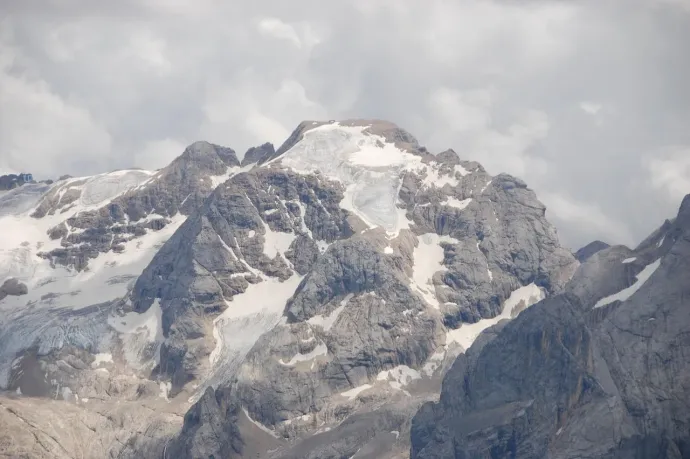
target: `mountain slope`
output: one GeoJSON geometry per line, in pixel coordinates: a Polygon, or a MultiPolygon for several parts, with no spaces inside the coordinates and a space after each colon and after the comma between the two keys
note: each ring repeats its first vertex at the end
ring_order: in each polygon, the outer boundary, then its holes
{"type": "Polygon", "coordinates": [[[440,402],[425,405],[414,418],[412,429],[412,458],[468,457],[563,458],[690,458],[690,366],[688,362],[690,318],[688,303],[690,264],[690,199],[689,195],[683,202],[676,219],[668,222],[633,251],[620,245],[598,252],[579,268],[563,293],[532,307],[482,346],[476,345],[457,360],[444,379],[440,402]]]}
{"type": "Polygon", "coordinates": [[[4,438],[12,452],[29,451],[36,457],[110,456],[137,457],[405,457],[409,454],[411,418],[423,403],[437,398],[442,376],[458,354],[471,346],[480,333],[545,297],[560,294],[579,264],[560,244],[540,202],[521,180],[504,174],[492,178],[478,163],[462,160],[451,150],[433,156],[406,131],[384,121],[351,120],[340,122],[303,122],[277,151],[269,143],[248,151],[241,165],[231,150],[196,142],[168,167],[158,172],[129,171],[58,182],[47,190],[37,190],[0,219],[0,225],[14,224],[16,238],[4,245],[5,275],[27,286],[27,294],[1,299],[0,340],[5,378],[0,417],[8,432],[21,431],[22,419],[29,420],[33,437],[50,441],[4,438]],[[68,404],[67,415],[86,419],[60,434],[50,431],[60,404],[68,404]],[[24,227],[35,232],[26,245],[24,227]]]}
{"type": "MultiPolygon", "coordinates": [[[[164,317],[171,316],[169,338],[161,355],[161,367],[172,380],[173,393],[208,371],[217,394],[207,392],[190,414],[215,406],[211,413],[190,415],[181,436],[168,447],[178,457],[196,457],[202,454],[228,455],[252,433],[236,427],[243,421],[280,441],[277,457],[307,457],[299,438],[349,425],[349,437],[336,452],[332,439],[311,437],[308,457],[324,457],[322,447],[338,455],[354,454],[363,444],[376,439],[378,429],[387,424],[400,435],[418,405],[432,396],[444,367],[507,307],[515,313],[549,293],[560,290],[578,265],[567,251],[559,247],[553,230],[544,219],[544,208],[520,180],[504,175],[492,178],[476,163],[461,161],[452,150],[436,157],[428,153],[407,133],[385,122],[352,121],[327,124],[303,123],[274,157],[255,169],[234,177],[215,191],[199,214],[188,221],[161,251],[141,277],[132,297],[133,310],[144,311],[159,299],[164,317]],[[209,424],[237,434],[209,440],[209,424]],[[368,425],[367,411],[388,420],[372,430],[368,425]],[[392,412],[377,411],[389,402],[397,405],[392,412]],[[261,291],[274,293],[271,302],[261,291]],[[207,311],[224,311],[216,318],[207,311]],[[194,267],[183,272],[178,266],[194,267]]],[[[403,437],[397,449],[407,450],[403,437]]]]}

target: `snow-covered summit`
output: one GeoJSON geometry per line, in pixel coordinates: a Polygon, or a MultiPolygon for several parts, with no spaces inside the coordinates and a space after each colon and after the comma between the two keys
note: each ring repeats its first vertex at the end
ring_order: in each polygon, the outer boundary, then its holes
{"type": "Polygon", "coordinates": [[[459,179],[469,173],[462,165],[455,165],[450,170],[442,171],[435,165],[433,155],[429,155],[410,134],[391,123],[383,121],[350,120],[342,122],[304,122],[297,128],[298,140],[288,146],[285,152],[266,164],[276,163],[298,173],[309,174],[317,173],[325,178],[341,183],[345,188],[345,197],[340,206],[357,215],[370,227],[382,227],[391,235],[399,234],[400,229],[410,227],[404,211],[399,205],[399,193],[406,173],[413,173],[423,177],[427,186],[457,185],[459,179]]]}

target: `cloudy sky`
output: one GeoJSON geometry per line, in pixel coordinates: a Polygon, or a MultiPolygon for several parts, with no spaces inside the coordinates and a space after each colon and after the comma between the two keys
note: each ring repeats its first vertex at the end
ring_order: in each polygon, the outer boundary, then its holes
{"type": "Polygon", "coordinates": [[[248,147],[268,141],[280,144],[303,119],[384,118],[403,126],[434,152],[451,147],[464,158],[480,161],[491,173],[508,172],[523,178],[539,195],[566,245],[575,248],[595,238],[634,245],[674,212],[690,187],[690,0],[357,0],[339,1],[307,0],[122,0],[117,2],[90,0],[1,0],[0,5],[0,172],[32,171],[38,178],[91,174],[124,167],[161,168],[193,141],[201,139],[232,147],[241,155],[248,147]]]}

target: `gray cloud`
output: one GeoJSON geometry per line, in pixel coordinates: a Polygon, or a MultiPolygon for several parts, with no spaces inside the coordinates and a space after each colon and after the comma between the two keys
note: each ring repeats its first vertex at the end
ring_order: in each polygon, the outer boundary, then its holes
{"type": "Polygon", "coordinates": [[[30,170],[39,177],[53,177],[63,173],[90,174],[120,167],[162,167],[194,140],[205,139],[243,151],[266,140],[279,144],[302,119],[385,118],[400,124],[435,152],[452,147],[463,157],[480,161],[493,173],[505,171],[522,177],[538,192],[565,243],[575,248],[594,238],[634,245],[665,218],[673,215],[683,195],[690,191],[690,60],[690,3],[686,0],[619,0],[570,2],[555,0],[465,0],[456,2],[397,0],[223,2],[219,0],[130,0],[122,2],[8,0],[0,5],[0,172],[30,170]]]}

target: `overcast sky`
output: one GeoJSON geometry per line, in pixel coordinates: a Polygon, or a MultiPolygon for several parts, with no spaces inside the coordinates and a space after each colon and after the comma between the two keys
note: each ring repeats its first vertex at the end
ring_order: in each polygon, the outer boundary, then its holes
{"type": "Polygon", "coordinates": [[[119,0],[1,0],[0,5],[0,172],[32,171],[38,178],[91,174],[125,167],[162,168],[191,142],[202,139],[234,148],[240,156],[248,147],[269,141],[279,145],[303,119],[383,118],[397,123],[437,153],[451,146],[462,158],[480,161],[491,173],[506,172],[522,177],[548,207],[547,214],[567,246],[575,248],[594,239],[634,245],[674,213],[690,187],[690,0],[340,0],[119,0]]]}

